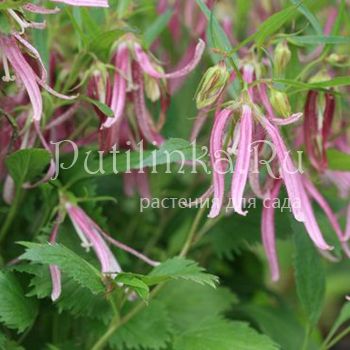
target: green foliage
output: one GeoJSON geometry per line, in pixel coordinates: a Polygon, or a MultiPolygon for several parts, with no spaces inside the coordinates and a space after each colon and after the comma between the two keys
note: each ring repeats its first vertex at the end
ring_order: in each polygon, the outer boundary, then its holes
{"type": "Polygon", "coordinates": [[[43,149],[37,149],[33,148],[31,149],[26,149],[20,150],[10,155],[6,159],[6,165],[9,172],[15,183],[19,186],[25,182],[33,180],[41,174],[49,164],[51,157],[50,153],[43,149]]]}
{"type": "Polygon", "coordinates": [[[68,276],[76,281],[80,285],[89,289],[94,294],[100,293],[104,291],[104,286],[102,280],[102,275],[96,268],[69,249],[60,244],[42,244],[26,242],[21,242],[20,244],[27,248],[26,249],[25,253],[21,255],[20,260],[27,260],[38,263],[56,265],[68,276]]]}
{"type": "Polygon", "coordinates": [[[145,282],[150,285],[157,284],[168,280],[175,279],[175,280],[180,279],[191,281],[204,285],[208,285],[214,288],[218,282],[218,278],[216,276],[209,274],[205,272],[204,268],[200,267],[196,262],[178,257],[174,258],[166,261],[153,269],[149,275],[144,278],[145,282]]]}
{"type": "Polygon", "coordinates": [[[331,149],[327,151],[327,155],[329,162],[329,168],[333,170],[340,171],[350,171],[350,155],[339,151],[334,149],[331,149]]]}
{"type": "Polygon", "coordinates": [[[144,308],[139,314],[124,325],[122,325],[111,339],[110,344],[113,349],[120,349],[124,343],[127,349],[155,349],[153,350],[163,349],[170,339],[171,329],[171,322],[167,310],[161,302],[157,301],[153,301],[149,306],[144,308]]]}
{"type": "Polygon", "coordinates": [[[166,27],[168,24],[170,19],[173,14],[173,10],[169,9],[164,13],[157,18],[148,29],[144,32],[143,37],[143,42],[146,48],[149,48],[151,45],[159,36],[166,27]]]}
{"type": "Polygon", "coordinates": [[[233,349],[242,350],[276,350],[280,348],[267,337],[259,334],[251,328],[245,323],[241,322],[224,320],[220,318],[208,318],[210,319],[199,320],[198,323],[181,334],[175,339],[174,350],[200,350],[204,349],[211,350],[229,350],[233,349]]]}
{"type": "Polygon", "coordinates": [[[294,231],[295,253],[295,275],[298,295],[301,303],[303,306],[312,325],[316,325],[321,313],[325,296],[325,273],[323,263],[317,251],[302,225],[293,221],[292,222],[292,226],[294,231]]]}
{"type": "Polygon", "coordinates": [[[12,273],[4,270],[0,272],[0,322],[5,324],[8,328],[19,330],[17,331],[22,332],[33,324],[38,312],[35,299],[25,297],[22,287],[12,273]]]}

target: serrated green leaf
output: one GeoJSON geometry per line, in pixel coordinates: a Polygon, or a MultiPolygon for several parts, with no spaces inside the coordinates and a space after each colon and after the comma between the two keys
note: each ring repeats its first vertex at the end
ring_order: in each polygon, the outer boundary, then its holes
{"type": "Polygon", "coordinates": [[[23,290],[13,274],[10,272],[0,271],[0,322],[5,324],[8,328],[15,329],[22,333],[27,328],[31,326],[35,319],[37,314],[37,305],[34,299],[32,299],[25,297],[23,290]]]}
{"type": "Polygon", "coordinates": [[[24,254],[20,256],[20,260],[27,260],[38,263],[58,265],[62,272],[74,280],[82,286],[88,288],[92,293],[97,294],[104,291],[104,286],[102,280],[102,274],[93,266],[74,252],[60,244],[42,244],[26,242],[20,242],[20,244],[27,248],[24,254]]]}
{"type": "Polygon", "coordinates": [[[168,311],[176,333],[182,332],[189,328],[199,320],[220,315],[229,310],[233,304],[237,303],[237,299],[235,295],[227,289],[221,287],[214,289],[208,286],[201,285],[188,281],[171,281],[164,286],[157,297],[166,307],[168,311]]]}
{"type": "Polygon", "coordinates": [[[153,269],[149,275],[144,277],[143,279],[148,285],[152,285],[160,283],[168,280],[175,279],[181,279],[195,282],[204,285],[208,285],[215,288],[218,282],[218,278],[216,276],[209,274],[205,272],[204,268],[201,267],[194,261],[178,257],[176,257],[166,261],[153,269]]]}
{"type": "Polygon", "coordinates": [[[15,183],[18,185],[24,184],[22,183],[33,180],[42,173],[49,164],[51,157],[50,153],[43,149],[26,149],[20,150],[8,156],[5,161],[8,170],[15,183]]]}
{"type": "Polygon", "coordinates": [[[247,323],[242,322],[230,321],[216,317],[197,321],[198,323],[186,331],[178,335],[175,339],[173,350],[234,350],[276,350],[280,348],[271,340],[267,336],[260,334],[253,329],[249,327],[247,323]]]}
{"type": "MultiPolygon", "coordinates": [[[[287,310],[260,306],[252,304],[247,305],[238,306],[238,310],[246,315],[251,320],[258,324],[260,330],[281,346],[282,350],[290,350],[301,349],[303,345],[306,331],[304,326],[300,324],[294,315],[287,310]]],[[[305,350],[319,350],[319,343],[317,346],[313,341],[309,340],[308,344],[305,350]]]]}
{"type": "Polygon", "coordinates": [[[143,38],[143,42],[146,48],[149,48],[152,44],[158,37],[166,27],[170,20],[173,13],[173,9],[168,9],[168,10],[158,17],[147,29],[144,33],[143,38]]]}
{"type": "Polygon", "coordinates": [[[160,301],[154,300],[139,313],[123,326],[119,328],[117,332],[112,336],[109,343],[112,349],[121,349],[124,344],[127,349],[152,349],[156,350],[164,348],[170,339],[171,327],[171,323],[166,309],[160,301]]]}
{"type": "Polygon", "coordinates": [[[294,234],[295,252],[295,259],[294,263],[297,291],[299,299],[312,325],[316,324],[320,316],[324,302],[325,292],[325,273],[321,258],[304,228],[303,224],[299,223],[292,219],[291,220],[294,234]]]}
{"type": "Polygon", "coordinates": [[[125,285],[132,288],[143,300],[147,301],[149,297],[149,289],[148,285],[139,278],[132,274],[124,273],[120,273],[115,277],[115,282],[124,284],[125,285]]]}

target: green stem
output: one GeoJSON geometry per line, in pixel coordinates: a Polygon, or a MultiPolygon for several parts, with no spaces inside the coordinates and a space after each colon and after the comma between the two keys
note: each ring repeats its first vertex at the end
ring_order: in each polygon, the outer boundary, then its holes
{"type": "MultiPolygon", "coordinates": [[[[107,330],[102,336],[93,346],[91,350],[99,350],[103,349],[105,345],[111,337],[118,329],[129,321],[141,311],[145,308],[146,304],[142,301],[140,301],[126,316],[121,319],[120,319],[119,315],[114,317],[111,322],[110,325],[107,330]]],[[[155,288],[153,290],[150,294],[150,299],[152,299],[160,290],[164,284],[160,284],[155,288]]]]}
{"type": "Polygon", "coordinates": [[[197,213],[193,223],[189,232],[188,236],[182,249],[179,255],[181,257],[185,257],[189,251],[193,242],[195,234],[196,234],[197,230],[198,227],[206,208],[203,205],[203,207],[199,209],[197,213]]]}
{"type": "Polygon", "coordinates": [[[345,329],[345,330],[340,333],[330,341],[327,343],[326,341],[325,344],[322,348],[329,349],[331,348],[336,344],[349,333],[350,333],[350,326],[345,329]]]}
{"type": "Polygon", "coordinates": [[[2,243],[4,239],[5,239],[9,229],[16,215],[17,210],[20,202],[22,191],[21,187],[17,185],[16,193],[12,204],[10,210],[2,227],[0,233],[0,243],[2,243]]]}
{"type": "Polygon", "coordinates": [[[307,324],[305,335],[304,341],[303,343],[302,350],[307,350],[308,346],[308,342],[311,331],[311,329],[310,324],[307,324]]]}

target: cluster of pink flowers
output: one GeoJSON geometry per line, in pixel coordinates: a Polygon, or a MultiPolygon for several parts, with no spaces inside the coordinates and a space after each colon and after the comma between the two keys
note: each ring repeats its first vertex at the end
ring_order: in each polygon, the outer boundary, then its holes
{"type": "MultiPolygon", "coordinates": [[[[304,113],[291,113],[287,95],[262,82],[261,73],[269,62],[258,63],[252,53],[244,49],[239,52],[241,65],[237,72],[228,72],[224,60],[205,74],[196,96],[199,113],[194,125],[191,140],[196,139],[210,114],[214,110],[214,119],[209,142],[211,163],[213,171],[212,184],[205,196],[214,196],[213,205],[208,216],[214,218],[220,215],[228,196],[232,201],[233,210],[240,215],[248,215],[242,205],[249,184],[250,194],[265,201],[267,205],[262,210],[261,230],[262,240],[269,262],[273,281],[279,279],[279,269],[276,249],[273,200],[279,196],[282,185],[286,188],[294,218],[303,223],[311,239],[319,250],[330,259],[332,247],[325,240],[314,213],[313,202],[321,208],[335,232],[346,255],[350,256],[350,252],[347,243],[350,238],[350,204],[347,213],[347,227],[342,229],[336,214],[313,182],[314,175],[326,183],[334,183],[339,189],[341,196],[348,198],[350,191],[350,173],[328,170],[327,150],[331,148],[350,154],[349,136],[341,129],[335,136],[333,130],[336,108],[334,91],[329,90],[325,92],[309,91],[306,100],[304,113]],[[277,153],[270,166],[280,174],[277,178],[267,174],[263,179],[253,170],[252,145],[265,140],[272,144],[277,153]],[[291,143],[298,147],[304,145],[311,164],[308,172],[300,172],[291,155],[284,137],[282,128],[296,123],[299,135],[291,143]],[[235,161],[229,194],[225,194],[227,163],[223,157],[223,153],[232,155],[235,161]],[[243,85],[241,95],[231,102],[227,97],[227,87],[240,79],[243,85]]],[[[174,41],[180,40],[183,26],[191,33],[188,49],[173,72],[165,73],[162,65],[152,54],[161,43],[155,42],[150,50],[144,48],[141,41],[133,34],[126,34],[115,43],[112,59],[113,74],[109,75],[103,70],[95,69],[89,78],[87,90],[89,97],[107,105],[113,113],[112,117],[105,115],[102,110],[95,108],[100,121],[99,128],[86,138],[79,140],[80,145],[88,144],[98,139],[101,150],[107,152],[113,148],[137,150],[140,140],[151,146],[160,146],[164,141],[161,131],[165,120],[170,97],[181,85],[185,77],[199,65],[205,50],[207,20],[194,1],[177,1],[159,0],[157,9],[159,14],[163,13],[171,6],[174,11],[168,27],[174,41]],[[155,121],[147,106],[147,102],[160,105],[159,117],[155,121]]],[[[18,128],[22,130],[19,140],[12,144],[13,128],[8,121],[2,123],[0,142],[0,178],[5,177],[4,197],[8,204],[13,196],[13,183],[4,169],[3,160],[10,146],[16,149],[32,147],[37,137],[46,149],[50,150],[48,141],[57,140],[69,134],[73,124],[72,118],[79,108],[79,103],[74,101],[71,105],[58,108],[44,130],[40,125],[43,113],[42,88],[60,99],[74,100],[77,96],[66,96],[53,90],[54,80],[52,76],[58,57],[52,52],[49,75],[46,70],[38,52],[26,39],[26,28],[42,29],[45,24],[32,22],[25,18],[25,11],[44,14],[55,14],[59,9],[50,10],[31,3],[24,5],[21,12],[9,9],[8,14],[17,23],[18,29],[7,35],[0,33],[0,54],[5,84],[15,80],[20,92],[1,98],[4,112],[11,114],[18,104],[30,104],[31,113],[23,112],[17,118],[18,128]]],[[[67,213],[85,249],[92,248],[100,262],[102,273],[114,275],[122,270],[107,243],[112,244],[133,254],[152,265],[157,263],[115,240],[103,231],[80,207],[66,200],[62,210],[67,213]]],[[[151,197],[145,168],[143,172],[134,171],[125,175],[125,193],[132,196],[136,191],[143,197],[151,197]]],[[[89,6],[108,7],[106,0],[55,0],[74,6],[89,6]]],[[[60,272],[57,266],[50,267],[53,284],[52,299],[56,301],[61,291],[60,272]]],[[[222,15],[220,21],[231,42],[235,42],[231,20],[222,15]]],[[[284,56],[275,60],[283,65],[290,59],[288,51],[284,44],[280,47],[284,56]]],[[[269,151],[263,146],[258,146],[258,161],[269,156],[269,151]]],[[[50,240],[52,244],[56,242],[60,219],[53,228],[50,240]]],[[[329,33],[334,20],[334,11],[326,26],[325,32],[329,33]]],[[[48,180],[56,164],[52,164],[44,180],[48,180]]],[[[258,15],[263,18],[266,10],[262,5],[258,15]]],[[[207,8],[212,8],[215,1],[207,0],[207,8]]]]}

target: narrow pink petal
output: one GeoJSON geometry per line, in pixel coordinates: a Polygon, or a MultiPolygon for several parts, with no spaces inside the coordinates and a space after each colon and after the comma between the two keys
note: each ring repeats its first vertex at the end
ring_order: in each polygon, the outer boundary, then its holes
{"type": "Polygon", "coordinates": [[[260,99],[267,113],[267,117],[270,119],[277,119],[272,106],[271,104],[267,93],[266,84],[260,84],[258,90],[260,99]]]}
{"type": "Polygon", "coordinates": [[[29,42],[22,38],[20,34],[16,33],[11,34],[24,46],[25,46],[30,53],[39,61],[41,69],[42,75],[41,73],[41,78],[42,80],[46,80],[47,78],[47,72],[43,62],[39,53],[36,48],[32,46],[29,42]]]}
{"type": "MultiPolygon", "coordinates": [[[[95,234],[97,234],[100,238],[104,237],[107,241],[119,248],[137,257],[152,266],[156,266],[160,263],[150,259],[141,253],[130,247],[116,240],[103,231],[81,208],[68,205],[68,210],[71,210],[72,217],[74,217],[80,224],[83,223],[84,229],[88,228],[88,231],[92,229],[94,230],[95,234]],[[73,208],[74,214],[72,211],[73,208]]],[[[114,258],[108,247],[107,248],[110,253],[109,255],[111,259],[114,266],[119,266],[117,262],[114,258]]],[[[116,272],[120,272],[117,269],[116,272]]],[[[102,240],[104,244],[106,243],[102,240]]]]}
{"type": "Polygon", "coordinates": [[[304,212],[305,217],[304,224],[307,231],[310,237],[314,243],[319,249],[324,250],[332,250],[333,248],[326,243],[321,232],[314,213],[310,200],[302,183],[301,176],[299,174],[301,192],[300,190],[301,198],[301,202],[304,212]]]}
{"type": "Polygon", "coordinates": [[[60,9],[56,7],[55,9],[48,9],[43,7],[36,4],[30,3],[28,3],[24,5],[23,4],[22,8],[27,11],[32,13],[43,14],[55,14],[59,12],[60,10],[60,9]]]}
{"type": "Polygon", "coordinates": [[[132,70],[133,77],[134,83],[138,86],[133,92],[133,96],[135,112],[138,125],[141,133],[146,140],[151,143],[158,146],[162,144],[164,141],[163,137],[156,131],[154,124],[146,105],[144,94],[144,83],[142,73],[140,68],[138,64],[134,62],[132,70]]]}
{"type": "Polygon", "coordinates": [[[226,129],[226,125],[233,112],[233,111],[229,109],[225,109],[216,114],[215,120],[210,139],[210,157],[212,166],[213,178],[214,195],[213,200],[214,201],[210,212],[208,216],[209,218],[213,218],[219,215],[223,203],[225,180],[224,182],[226,168],[225,163],[221,158],[222,158],[221,152],[223,148],[224,137],[226,129]]]}
{"type": "Polygon", "coordinates": [[[114,78],[114,83],[112,93],[111,108],[114,113],[114,118],[107,118],[105,122],[103,123],[102,128],[109,128],[114,124],[120,122],[123,116],[126,100],[127,82],[124,76],[126,75],[129,68],[129,61],[130,59],[129,54],[129,50],[126,44],[123,43],[119,45],[115,59],[115,64],[116,70],[114,78]]]}
{"type": "Polygon", "coordinates": [[[232,204],[235,212],[241,215],[246,215],[248,211],[242,211],[242,203],[243,199],[244,191],[248,177],[251,154],[250,156],[250,149],[252,141],[253,124],[252,113],[251,108],[247,105],[243,105],[242,110],[242,114],[240,128],[238,150],[237,158],[234,173],[232,179],[231,188],[231,192],[232,204]]]}
{"type": "Polygon", "coordinates": [[[141,198],[151,199],[152,198],[149,186],[149,182],[148,177],[146,172],[142,172],[138,171],[136,173],[136,182],[139,194],[141,198]]]}
{"type": "Polygon", "coordinates": [[[2,48],[5,55],[9,61],[13,68],[17,77],[21,80],[25,87],[30,99],[33,109],[33,119],[39,121],[42,115],[42,99],[39,88],[36,81],[37,79],[36,75],[33,70],[23,56],[17,45],[14,37],[10,36],[11,37],[0,35],[0,44],[2,48]]]}
{"type": "Polygon", "coordinates": [[[347,221],[345,233],[345,237],[348,241],[350,238],[350,204],[348,205],[347,214],[347,221]]]}
{"type": "Polygon", "coordinates": [[[56,265],[49,265],[49,268],[51,277],[52,285],[51,298],[53,302],[57,300],[60,297],[61,293],[61,272],[58,266],[56,265]]]}
{"type": "Polygon", "coordinates": [[[346,240],[336,217],[331,208],[324,198],[311,181],[304,176],[303,177],[303,183],[305,188],[309,194],[318,204],[324,212],[326,215],[339,240],[342,242],[346,241],[346,240]]]}
{"type": "Polygon", "coordinates": [[[53,89],[44,81],[38,77],[36,77],[37,83],[42,87],[49,93],[52,95],[61,99],[68,100],[72,100],[77,98],[79,96],[77,95],[66,95],[59,93],[53,89]]]}
{"type": "Polygon", "coordinates": [[[273,204],[274,199],[278,197],[281,185],[281,181],[276,181],[271,192],[271,196],[269,200],[265,200],[262,212],[261,231],[263,244],[268,260],[271,273],[271,277],[273,281],[279,281],[279,268],[278,259],[276,251],[275,236],[275,222],[274,224],[275,216],[275,210],[273,204]]]}
{"type": "Polygon", "coordinates": [[[148,55],[144,52],[139,44],[135,43],[135,49],[136,59],[145,73],[155,78],[162,79],[168,79],[179,78],[184,76],[190,73],[198,64],[204,52],[205,48],[205,42],[200,39],[196,47],[194,55],[191,61],[184,67],[174,72],[168,73],[162,73],[155,69],[148,55]]]}
{"type": "Polygon", "coordinates": [[[79,227],[81,231],[86,237],[91,244],[100,262],[102,271],[104,273],[112,273],[110,274],[121,272],[121,269],[118,263],[113,254],[105,242],[96,228],[92,223],[87,215],[83,210],[78,207],[66,205],[67,211],[70,218],[73,223],[75,223],[75,226],[79,227]]]}
{"type": "Polygon", "coordinates": [[[58,126],[62,124],[68,120],[72,118],[76,111],[79,109],[80,105],[79,103],[75,103],[69,107],[65,112],[58,116],[53,118],[45,127],[45,130],[51,129],[58,126]]]}
{"type": "Polygon", "coordinates": [[[292,205],[292,210],[293,214],[297,220],[301,222],[305,220],[305,216],[302,207],[302,199],[300,173],[298,172],[294,173],[296,170],[295,166],[294,166],[283,140],[277,127],[272,124],[268,119],[262,117],[262,125],[266,130],[270,137],[276,149],[276,153],[279,161],[281,165],[281,174],[286,186],[287,192],[292,205]]]}
{"type": "Polygon", "coordinates": [[[108,1],[106,0],[51,0],[54,2],[63,3],[74,6],[97,7],[109,7],[108,1]]]}
{"type": "MultiPolygon", "coordinates": [[[[244,81],[248,84],[250,84],[253,82],[254,78],[254,69],[253,65],[249,64],[245,64],[243,68],[243,77],[244,81]]],[[[249,95],[252,100],[254,99],[254,92],[253,87],[249,87],[248,90],[249,95]]]]}
{"type": "Polygon", "coordinates": [[[196,116],[194,124],[192,128],[190,140],[192,142],[196,140],[200,132],[208,118],[209,110],[208,108],[204,108],[198,112],[197,116],[196,116]]]}
{"type": "Polygon", "coordinates": [[[291,117],[283,118],[272,118],[271,121],[276,125],[283,126],[292,124],[300,120],[303,115],[303,113],[297,113],[290,116],[291,117]]]}

